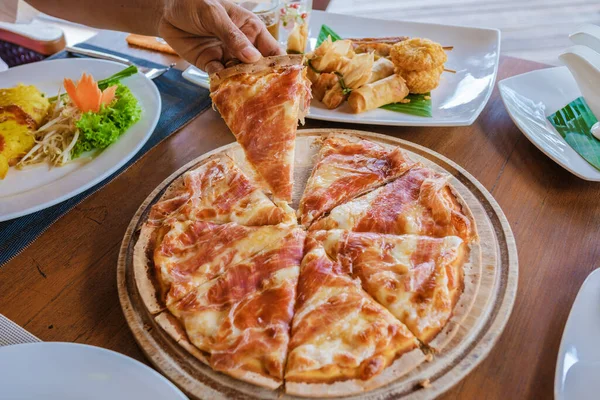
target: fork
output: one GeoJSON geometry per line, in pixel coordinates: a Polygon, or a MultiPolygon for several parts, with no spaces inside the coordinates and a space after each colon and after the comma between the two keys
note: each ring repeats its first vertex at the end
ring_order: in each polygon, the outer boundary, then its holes
{"type": "Polygon", "coordinates": [[[151,80],[157,78],[165,73],[175,65],[174,62],[167,67],[163,68],[151,68],[147,67],[139,66],[135,64],[131,61],[125,58],[110,54],[93,50],[67,46],[64,50],[70,53],[82,55],[89,57],[107,60],[116,62],[121,63],[127,65],[132,65],[136,66],[141,73],[151,80]]]}

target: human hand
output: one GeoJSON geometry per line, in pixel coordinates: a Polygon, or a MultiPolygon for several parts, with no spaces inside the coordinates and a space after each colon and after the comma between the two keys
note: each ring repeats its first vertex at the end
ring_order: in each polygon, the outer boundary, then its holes
{"type": "Polygon", "coordinates": [[[184,58],[191,63],[210,74],[223,69],[226,62],[234,58],[246,63],[257,62],[263,56],[284,54],[277,41],[273,38],[259,18],[251,12],[227,0],[166,0],[164,13],[159,23],[159,34],[166,41],[184,58]]]}

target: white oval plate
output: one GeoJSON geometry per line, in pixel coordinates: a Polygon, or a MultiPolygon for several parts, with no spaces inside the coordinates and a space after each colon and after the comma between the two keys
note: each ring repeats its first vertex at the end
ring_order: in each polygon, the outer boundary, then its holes
{"type": "Polygon", "coordinates": [[[50,400],[74,400],[78,399],[97,400],[126,400],[137,399],[152,400],[175,399],[184,400],[188,398],[173,384],[151,368],[131,358],[116,352],[97,347],[75,343],[41,342],[0,347],[0,398],[19,400],[45,399],[50,400]]]}
{"type": "Polygon", "coordinates": [[[597,269],[586,278],[574,302],[565,327],[559,351],[555,376],[555,400],[597,400],[600,396],[600,346],[598,342],[600,335],[600,269],[597,269]]]}
{"type": "MultiPolygon", "coordinates": [[[[491,95],[497,74],[500,49],[500,31],[493,29],[486,29],[401,21],[372,19],[317,11],[313,11],[310,17],[309,36],[310,48],[314,49],[322,25],[326,24],[342,37],[374,37],[397,36],[425,37],[441,43],[445,46],[454,46],[453,50],[448,52],[447,68],[458,71],[454,74],[445,72],[439,87],[432,92],[432,117],[421,117],[380,109],[357,114],[352,113],[347,103],[334,110],[329,110],[319,101],[313,100],[307,118],[321,120],[361,124],[408,126],[462,126],[471,125],[480,114],[491,95]]],[[[183,74],[184,78],[208,89],[206,74],[194,67],[189,67],[183,74]]]]}
{"type": "Polygon", "coordinates": [[[592,166],[584,159],[564,140],[547,119],[547,117],[582,95],[576,82],[567,67],[558,67],[534,71],[504,79],[498,83],[499,90],[505,106],[512,120],[523,133],[536,147],[561,166],[580,178],[591,181],[600,181],[600,172],[592,166]]]}
{"type": "MultiPolygon", "coordinates": [[[[32,213],[51,206],[68,199],[95,185],[116,171],[134,156],[150,137],[159,119],[161,108],[161,101],[159,93],[154,83],[140,73],[123,80],[123,84],[127,85],[138,100],[142,110],[142,118],[114,143],[92,159],[84,160],[76,160],[64,166],[51,168],[48,164],[40,164],[21,170],[10,168],[6,178],[0,181],[0,222],[32,213]]],[[[19,83],[35,85],[49,97],[55,96],[65,77],[78,80],[83,72],[89,73],[97,80],[103,79],[125,68],[122,64],[94,59],[73,58],[38,62],[13,68],[0,74],[0,88],[12,87],[19,83]]]]}

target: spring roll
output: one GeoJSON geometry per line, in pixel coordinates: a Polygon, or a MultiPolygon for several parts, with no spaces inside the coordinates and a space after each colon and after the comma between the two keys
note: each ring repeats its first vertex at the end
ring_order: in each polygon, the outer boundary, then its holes
{"type": "Polygon", "coordinates": [[[339,71],[343,77],[345,86],[350,89],[356,89],[365,84],[369,80],[374,63],[374,55],[371,53],[366,53],[362,54],[357,54],[339,71]]]}
{"type": "Polygon", "coordinates": [[[367,83],[372,83],[385,78],[394,74],[394,70],[395,66],[394,66],[393,62],[388,59],[384,58],[380,58],[374,62],[373,67],[371,71],[371,75],[367,83]]]}
{"type": "Polygon", "coordinates": [[[325,92],[324,96],[322,100],[323,104],[329,109],[334,109],[340,106],[345,100],[347,96],[344,92],[341,86],[337,84],[325,92]]]}
{"type": "Polygon", "coordinates": [[[403,78],[398,73],[385,78],[365,85],[355,90],[353,90],[348,99],[349,105],[354,113],[359,113],[377,108],[384,105],[401,101],[410,93],[403,78]]]}
{"type": "Polygon", "coordinates": [[[322,101],[327,91],[337,85],[339,81],[339,77],[333,73],[321,73],[323,74],[318,74],[318,78],[313,82],[312,87],[312,93],[314,98],[320,101],[322,101]]]}
{"type": "Polygon", "coordinates": [[[287,54],[300,54],[304,53],[306,46],[308,35],[308,27],[306,23],[301,23],[303,24],[296,23],[288,38],[287,43],[287,54]]]}

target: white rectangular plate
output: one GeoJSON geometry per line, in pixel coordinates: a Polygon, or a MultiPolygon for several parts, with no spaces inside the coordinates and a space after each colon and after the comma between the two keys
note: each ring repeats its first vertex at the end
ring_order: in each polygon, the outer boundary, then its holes
{"type": "MultiPolygon", "coordinates": [[[[313,99],[308,118],[321,120],[363,124],[410,126],[465,126],[473,123],[485,106],[492,92],[497,73],[500,48],[500,31],[493,29],[484,29],[402,21],[371,19],[317,11],[313,11],[310,18],[309,41],[310,50],[314,49],[321,26],[326,24],[342,37],[375,37],[398,36],[424,37],[438,42],[445,46],[454,46],[453,50],[448,52],[447,69],[457,70],[456,74],[445,72],[439,87],[432,92],[433,117],[422,117],[381,109],[374,110],[359,114],[353,114],[346,103],[337,109],[329,110],[319,101],[313,99]]],[[[194,67],[190,67],[184,73],[184,78],[207,88],[206,74],[194,67]]]]}
{"type": "Polygon", "coordinates": [[[500,93],[505,106],[511,118],[528,139],[539,149],[558,164],[580,178],[591,181],[600,181],[600,172],[591,165],[584,159],[564,140],[547,119],[547,117],[582,95],[576,82],[567,67],[558,67],[538,70],[504,79],[498,83],[500,93]]]}

